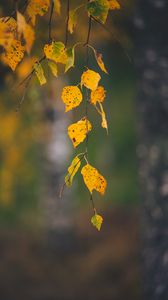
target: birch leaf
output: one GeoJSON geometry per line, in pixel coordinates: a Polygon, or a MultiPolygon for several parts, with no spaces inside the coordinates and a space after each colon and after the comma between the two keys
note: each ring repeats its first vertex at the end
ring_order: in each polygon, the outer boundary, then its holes
{"type": "Polygon", "coordinates": [[[44,75],[44,72],[42,66],[39,62],[36,62],[34,65],[34,67],[35,73],[39,81],[40,85],[44,85],[46,83],[46,79],[44,75]]]}
{"type": "Polygon", "coordinates": [[[106,22],[107,17],[109,9],[109,4],[108,0],[95,0],[88,2],[87,7],[88,13],[103,24],[106,22]]]}
{"type": "Polygon", "coordinates": [[[101,70],[107,74],[108,74],[108,73],[103,61],[102,54],[97,52],[94,48],[93,48],[95,56],[97,63],[99,66],[101,70]]]}
{"type": "Polygon", "coordinates": [[[36,20],[36,16],[38,15],[42,16],[47,12],[50,5],[50,0],[30,0],[29,2],[28,0],[28,4],[27,7],[26,12],[33,26],[34,25],[35,25],[36,20]]]}
{"type": "Polygon", "coordinates": [[[2,54],[1,58],[3,62],[9,66],[10,66],[13,71],[17,68],[16,67],[18,64],[22,59],[24,55],[25,47],[21,45],[21,42],[17,40],[13,40],[12,44],[7,48],[6,52],[2,54]]]}
{"type": "Polygon", "coordinates": [[[99,173],[97,169],[93,167],[89,164],[87,164],[82,168],[81,173],[83,176],[84,181],[91,194],[92,194],[92,191],[95,190],[101,194],[103,195],[105,192],[105,188],[106,190],[107,183],[104,177],[99,173]]]}
{"type": "Polygon", "coordinates": [[[35,34],[33,28],[26,22],[25,18],[21,13],[17,11],[17,29],[19,37],[19,40],[23,35],[23,37],[25,41],[26,45],[25,44],[26,50],[29,54],[34,42],[35,38],[35,34]]]}
{"type": "Polygon", "coordinates": [[[82,94],[80,90],[77,86],[67,86],[63,88],[62,95],[61,94],[62,99],[66,106],[65,110],[66,112],[73,109],[74,108],[80,105],[80,104],[82,100],[82,94]]]}
{"type": "Polygon", "coordinates": [[[51,60],[55,61],[57,63],[65,63],[65,60],[67,60],[67,55],[65,53],[65,46],[62,42],[58,42],[54,41],[50,44],[46,44],[44,47],[44,52],[46,57],[51,60]]]}
{"type": "Polygon", "coordinates": [[[65,177],[65,182],[68,187],[70,187],[72,184],[73,179],[79,168],[80,168],[81,162],[78,156],[76,156],[71,163],[71,164],[68,168],[68,173],[65,177]]]}
{"type": "Polygon", "coordinates": [[[48,65],[53,75],[56,77],[58,76],[58,71],[57,64],[53,61],[48,61],[48,65]]]}
{"type": "Polygon", "coordinates": [[[92,91],[91,92],[91,97],[90,102],[94,105],[96,105],[97,102],[103,102],[105,98],[106,94],[106,92],[103,86],[98,86],[96,90],[92,91]]]}
{"type": "Polygon", "coordinates": [[[93,91],[94,89],[95,91],[101,78],[99,74],[99,73],[96,72],[92,70],[89,69],[83,73],[81,77],[81,86],[83,85],[89,89],[93,91]]]}
{"type": "Polygon", "coordinates": [[[88,132],[91,131],[92,127],[92,126],[89,120],[86,119],[86,116],[79,121],[70,125],[68,128],[68,134],[73,144],[74,148],[76,148],[80,143],[84,141],[88,132]]]}
{"type": "Polygon", "coordinates": [[[66,51],[66,57],[67,55],[66,59],[65,72],[66,72],[72,67],[74,67],[75,51],[74,50],[75,46],[71,48],[68,48],[66,51]]]}
{"type": "Polygon", "coordinates": [[[121,7],[118,1],[116,0],[108,0],[109,2],[109,9],[112,10],[120,9],[121,7]]]}
{"type": "Polygon", "coordinates": [[[2,17],[4,18],[0,18],[0,45],[4,47],[6,50],[10,47],[12,43],[15,38],[15,34],[17,26],[17,23],[15,19],[11,17],[2,17]]]}
{"type": "Polygon", "coordinates": [[[98,231],[100,231],[103,221],[103,219],[101,215],[95,214],[96,215],[92,216],[91,221],[92,225],[97,228],[98,231]]]}
{"type": "Polygon", "coordinates": [[[107,135],[108,133],[108,126],[106,118],[106,115],[103,108],[102,104],[99,102],[99,104],[101,112],[102,121],[101,126],[107,130],[107,135]]]}
{"type": "Polygon", "coordinates": [[[72,34],[77,23],[77,9],[72,9],[74,10],[70,10],[69,14],[68,29],[71,34],[72,34]]]}
{"type": "Polygon", "coordinates": [[[54,2],[54,7],[56,14],[60,15],[61,11],[61,4],[60,0],[53,0],[54,2]]]}

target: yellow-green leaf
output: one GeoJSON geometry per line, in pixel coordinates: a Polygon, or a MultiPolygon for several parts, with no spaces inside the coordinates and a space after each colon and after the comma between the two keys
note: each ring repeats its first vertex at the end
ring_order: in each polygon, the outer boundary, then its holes
{"type": "Polygon", "coordinates": [[[75,50],[75,45],[72,47],[67,49],[66,52],[66,54],[67,58],[66,56],[65,67],[65,72],[66,72],[72,67],[74,67],[75,53],[74,48],[75,50]]]}
{"type": "Polygon", "coordinates": [[[48,61],[48,65],[53,75],[56,77],[58,76],[58,71],[57,64],[53,61],[48,61]]]}
{"type": "Polygon", "coordinates": [[[44,52],[46,57],[51,60],[55,61],[57,63],[63,63],[64,65],[66,58],[67,60],[67,55],[65,53],[65,46],[62,42],[58,42],[54,41],[50,44],[46,44],[44,47],[44,52]]]}
{"type": "Polygon", "coordinates": [[[44,85],[46,83],[46,79],[44,75],[44,72],[42,66],[39,62],[36,62],[34,65],[34,67],[35,73],[40,83],[40,85],[44,85]]]}
{"type": "Polygon", "coordinates": [[[92,215],[91,222],[92,223],[94,227],[96,227],[99,232],[100,230],[102,225],[103,219],[101,215],[95,214],[93,217],[92,215]]]}
{"type": "Polygon", "coordinates": [[[71,163],[71,164],[68,168],[68,173],[65,177],[65,183],[69,188],[72,184],[73,179],[79,168],[81,164],[81,162],[78,156],[76,156],[71,163]]]}
{"type": "Polygon", "coordinates": [[[77,9],[72,9],[74,10],[70,10],[69,14],[68,29],[71,34],[72,34],[77,23],[77,9]]]}
{"type": "Polygon", "coordinates": [[[95,18],[95,19],[99,21],[103,24],[106,22],[107,17],[109,9],[109,4],[108,0],[92,0],[94,1],[89,1],[87,5],[87,9],[89,14],[95,18]]]}
{"type": "Polygon", "coordinates": [[[66,86],[65,88],[64,86],[61,97],[66,106],[65,110],[66,112],[73,109],[74,108],[80,105],[80,104],[82,100],[82,94],[80,90],[77,86],[66,86]]]}

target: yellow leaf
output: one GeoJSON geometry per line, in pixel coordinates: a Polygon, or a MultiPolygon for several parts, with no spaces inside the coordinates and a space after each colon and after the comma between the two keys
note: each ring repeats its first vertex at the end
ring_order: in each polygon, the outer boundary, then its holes
{"type": "Polygon", "coordinates": [[[74,10],[70,10],[69,14],[68,27],[69,32],[72,34],[77,23],[77,9],[72,9],[74,10]]]}
{"type": "Polygon", "coordinates": [[[17,26],[16,20],[14,18],[10,17],[2,17],[4,18],[0,18],[0,45],[4,47],[7,50],[11,45],[15,37],[16,30],[17,26]]]}
{"type": "Polygon", "coordinates": [[[93,225],[94,226],[96,227],[99,232],[100,230],[102,225],[103,219],[101,215],[95,214],[93,217],[92,215],[91,222],[93,225]]]}
{"type": "Polygon", "coordinates": [[[18,64],[22,59],[24,55],[25,47],[21,45],[20,41],[16,40],[13,40],[11,46],[7,48],[6,52],[2,54],[1,58],[4,63],[10,66],[13,71],[17,68],[16,67],[18,64]]]}
{"type": "Polygon", "coordinates": [[[40,85],[42,85],[46,83],[46,78],[45,78],[42,66],[39,62],[36,62],[34,65],[34,69],[37,77],[40,83],[40,85]]]}
{"type": "Polygon", "coordinates": [[[58,71],[57,64],[56,63],[52,61],[48,61],[48,65],[53,75],[56,77],[58,76],[58,71]]]}
{"type": "Polygon", "coordinates": [[[62,99],[66,106],[65,112],[66,110],[66,112],[80,105],[80,104],[82,100],[82,94],[80,90],[77,86],[67,86],[63,88],[62,95],[62,99]]]}
{"type": "Polygon", "coordinates": [[[101,78],[99,74],[99,73],[96,72],[92,70],[89,69],[83,73],[81,77],[81,86],[83,85],[89,89],[92,90],[96,90],[99,82],[101,78]]]}
{"type": "Polygon", "coordinates": [[[54,2],[54,7],[56,14],[60,15],[61,9],[61,4],[60,0],[53,0],[54,2]]]}
{"type": "Polygon", "coordinates": [[[27,14],[30,19],[32,24],[35,25],[36,20],[36,16],[38,15],[43,16],[48,10],[50,4],[50,0],[30,0],[29,2],[28,0],[28,5],[26,11],[27,14]]]}
{"type": "Polygon", "coordinates": [[[106,116],[105,112],[104,112],[102,104],[99,102],[99,105],[101,110],[102,124],[101,122],[102,127],[106,129],[107,131],[108,134],[108,127],[107,123],[106,116]]]}
{"type": "Polygon", "coordinates": [[[116,0],[108,0],[109,2],[109,9],[112,10],[120,9],[121,7],[118,1],[116,0]]]}
{"type": "Polygon", "coordinates": [[[91,92],[91,103],[95,105],[97,102],[97,101],[99,102],[103,102],[105,98],[106,94],[106,92],[103,86],[98,86],[96,90],[92,91],[91,92]]]}
{"type": "Polygon", "coordinates": [[[65,45],[61,42],[56,42],[54,41],[50,44],[46,44],[44,47],[44,52],[46,57],[51,60],[55,61],[57,63],[61,63],[65,64],[67,60],[67,56],[65,52],[65,45]]]}
{"type": "Polygon", "coordinates": [[[70,187],[72,184],[73,178],[77,172],[81,164],[81,161],[78,156],[76,156],[71,163],[71,164],[68,169],[68,173],[65,177],[65,182],[68,187],[70,187]]]}
{"type": "Polygon", "coordinates": [[[107,74],[108,74],[108,73],[105,66],[103,61],[102,58],[102,54],[97,52],[93,47],[94,51],[95,57],[98,64],[101,70],[107,74]]]}
{"type": "Polygon", "coordinates": [[[84,181],[86,185],[90,192],[91,194],[94,189],[98,192],[103,195],[105,192],[106,187],[107,183],[104,177],[99,173],[97,169],[93,167],[89,164],[87,164],[82,168],[81,173],[83,176],[84,181]]]}
{"type": "Polygon", "coordinates": [[[91,132],[92,126],[89,120],[85,119],[87,118],[85,117],[76,123],[71,124],[68,128],[68,134],[70,138],[72,141],[73,145],[75,148],[82,142],[83,142],[87,135],[90,130],[91,132]]]}
{"type": "Polygon", "coordinates": [[[17,10],[17,27],[19,38],[21,38],[22,34],[26,43],[25,47],[27,52],[30,53],[30,51],[32,47],[33,43],[35,39],[35,34],[33,28],[28,24],[27,23],[24,16],[19,12],[17,10]]]}

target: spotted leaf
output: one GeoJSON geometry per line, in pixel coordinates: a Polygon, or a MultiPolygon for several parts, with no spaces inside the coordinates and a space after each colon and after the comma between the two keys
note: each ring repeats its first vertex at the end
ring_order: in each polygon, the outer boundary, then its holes
{"type": "Polygon", "coordinates": [[[66,112],[73,109],[74,108],[80,105],[80,104],[82,100],[82,94],[80,90],[77,86],[67,86],[63,88],[62,95],[61,94],[62,99],[66,106],[65,110],[66,112]]]}
{"type": "Polygon", "coordinates": [[[86,116],[79,121],[70,125],[68,128],[68,134],[73,144],[74,148],[75,148],[82,142],[83,142],[87,135],[90,130],[91,132],[92,126],[89,120],[86,119],[86,116]]]}

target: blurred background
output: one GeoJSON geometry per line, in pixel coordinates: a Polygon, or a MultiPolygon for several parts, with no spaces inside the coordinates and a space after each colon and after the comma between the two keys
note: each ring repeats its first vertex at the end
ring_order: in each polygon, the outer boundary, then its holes
{"type": "MultiPolygon", "coordinates": [[[[109,72],[109,77],[101,72],[102,84],[107,92],[105,107],[109,128],[109,135],[101,126],[101,121],[94,108],[89,107],[89,118],[92,122],[94,129],[89,138],[89,156],[91,164],[97,167],[107,180],[108,184],[107,191],[104,197],[94,194],[95,204],[99,213],[103,216],[104,222],[101,231],[97,232],[90,222],[92,210],[88,192],[79,173],[75,178],[72,189],[65,189],[62,199],[58,197],[69,164],[73,157],[83,149],[82,143],[75,151],[67,135],[67,126],[82,117],[82,105],[72,112],[64,113],[64,106],[60,97],[63,86],[78,83],[86,62],[86,50],[82,46],[77,47],[75,68],[70,70],[65,76],[61,69],[59,78],[53,78],[44,63],[47,79],[47,83],[44,87],[40,87],[35,77],[28,88],[20,111],[16,112],[17,105],[24,92],[24,86],[18,87],[18,83],[30,72],[32,61],[28,56],[18,67],[15,74],[2,64],[0,66],[0,224],[0,295],[3,300],[31,300],[58,300],[85,299],[104,300],[140,299],[141,291],[140,252],[141,248],[139,222],[140,201],[138,187],[136,150],[137,138],[135,101],[136,91],[134,66],[132,62],[134,43],[132,37],[132,24],[135,1],[120,1],[123,9],[111,12],[106,27],[101,27],[98,23],[93,23],[91,33],[90,44],[103,54],[103,58],[109,72]]],[[[49,14],[37,20],[37,38],[31,54],[35,57],[42,57],[42,46],[46,41],[49,14]]],[[[66,1],[62,1],[62,15],[59,17],[53,16],[52,33],[55,39],[64,41],[65,31],[66,1]]],[[[85,42],[87,35],[87,15],[81,10],[75,35],[69,36],[68,44],[72,46],[75,40],[85,42]]],[[[0,16],[9,15],[13,8],[13,1],[0,1],[0,16]]],[[[90,49],[89,54],[89,65],[96,71],[100,72],[90,49]]],[[[71,1],[72,8],[77,6],[78,1],[71,1]]]]}

